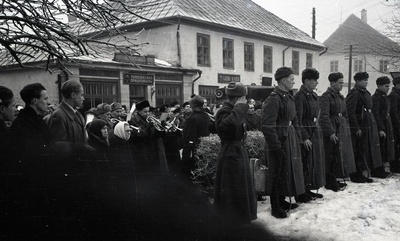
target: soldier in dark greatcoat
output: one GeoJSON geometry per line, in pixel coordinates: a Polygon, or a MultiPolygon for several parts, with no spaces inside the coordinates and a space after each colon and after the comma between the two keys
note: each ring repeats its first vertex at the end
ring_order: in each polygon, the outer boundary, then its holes
{"type": "Polygon", "coordinates": [[[217,132],[221,140],[221,150],[218,156],[218,161],[216,174],[215,197],[215,206],[232,220],[229,221],[237,221],[241,224],[246,224],[257,218],[257,202],[252,177],[250,173],[250,164],[248,154],[244,145],[244,141],[246,137],[246,124],[245,116],[249,107],[246,102],[246,88],[242,83],[232,82],[226,87],[226,92],[229,102],[224,103],[223,107],[217,112],[215,124],[217,132]]]}
{"type": "Polygon", "coordinates": [[[390,101],[390,114],[393,126],[393,131],[395,143],[395,160],[390,163],[390,169],[391,171],[396,173],[400,173],[400,77],[395,77],[393,80],[393,86],[392,91],[389,95],[388,97],[390,101]]]}
{"type": "Polygon", "coordinates": [[[301,140],[303,167],[306,193],[296,197],[296,202],[307,202],[313,198],[323,198],[322,194],[314,193],[310,191],[319,188],[325,185],[325,157],[322,133],[319,123],[320,115],[320,110],[318,102],[318,95],[313,90],[317,87],[319,76],[319,72],[313,68],[307,68],[302,73],[302,80],[303,84],[295,95],[294,97],[301,136],[301,140]]]}
{"type": "Polygon", "coordinates": [[[336,192],[346,185],[345,183],[338,182],[336,178],[341,178],[348,177],[350,173],[355,172],[355,164],[351,139],[351,135],[349,127],[346,105],[344,98],[340,93],[343,87],[344,82],[342,73],[338,72],[336,73],[331,73],[328,77],[331,86],[322,95],[319,100],[319,104],[321,111],[320,121],[324,136],[326,179],[326,183],[325,188],[329,189],[336,192]]]}
{"type": "Polygon", "coordinates": [[[373,180],[369,178],[371,170],[382,166],[382,163],[378,132],[376,122],[372,113],[372,98],[370,93],[366,88],[369,76],[367,72],[359,72],[354,75],[355,85],[353,89],[351,89],[346,98],[346,103],[350,127],[351,128],[353,148],[356,165],[356,172],[350,174],[351,181],[358,183],[372,182],[373,180]]]}
{"type": "MultiPolygon", "coordinates": [[[[380,146],[382,157],[382,162],[392,162],[395,158],[395,156],[393,130],[392,122],[390,116],[390,102],[387,96],[390,86],[390,79],[385,76],[377,78],[376,82],[378,87],[375,93],[372,97],[373,104],[372,111],[378,127],[380,142],[380,146]]],[[[371,175],[374,177],[385,178],[391,173],[386,172],[383,165],[371,171],[371,175]]]]}
{"type": "Polygon", "coordinates": [[[285,196],[296,196],[305,193],[301,153],[300,145],[299,141],[300,135],[295,105],[293,97],[290,93],[294,84],[294,80],[293,69],[286,67],[282,67],[276,70],[275,77],[279,84],[264,102],[262,109],[262,118],[261,123],[262,131],[266,140],[266,159],[268,163],[267,194],[269,194],[271,199],[271,214],[277,218],[283,218],[287,217],[286,210],[292,209],[298,206],[297,204],[290,204],[285,201],[285,196]]]}

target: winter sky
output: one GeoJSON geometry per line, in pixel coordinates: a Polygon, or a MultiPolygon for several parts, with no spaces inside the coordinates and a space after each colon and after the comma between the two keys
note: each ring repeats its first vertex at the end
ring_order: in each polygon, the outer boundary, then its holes
{"type": "Polygon", "coordinates": [[[388,5],[400,4],[400,0],[338,0],[334,1],[330,0],[255,0],[252,1],[298,28],[311,36],[312,16],[312,10],[314,6],[316,10],[316,39],[321,42],[324,42],[338,27],[340,23],[345,21],[348,16],[353,13],[360,18],[362,9],[367,9],[368,23],[380,32],[385,32],[386,26],[383,21],[392,19],[394,7],[388,5]]]}

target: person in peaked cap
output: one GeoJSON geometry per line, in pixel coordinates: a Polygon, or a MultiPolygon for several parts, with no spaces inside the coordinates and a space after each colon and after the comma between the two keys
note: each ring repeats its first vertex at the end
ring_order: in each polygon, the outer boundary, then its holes
{"type": "Polygon", "coordinates": [[[319,124],[320,112],[318,101],[318,96],[314,91],[318,85],[319,73],[315,68],[308,68],[302,71],[302,85],[294,97],[301,136],[301,144],[304,177],[305,183],[306,193],[296,197],[296,202],[307,202],[315,198],[323,198],[322,194],[311,192],[312,189],[318,189],[325,185],[325,156],[322,132],[319,124]]]}
{"type": "Polygon", "coordinates": [[[298,204],[285,202],[285,196],[298,196],[305,193],[300,144],[299,141],[301,137],[298,126],[298,120],[294,101],[293,97],[290,93],[294,84],[294,79],[293,70],[288,67],[282,67],[277,69],[275,76],[278,85],[270,95],[263,103],[261,125],[262,131],[266,140],[266,152],[269,170],[268,168],[269,176],[267,182],[267,192],[270,196],[271,206],[271,214],[277,218],[286,218],[288,210],[298,207],[298,204]]]}
{"type": "MultiPolygon", "coordinates": [[[[381,77],[377,78],[376,82],[377,86],[377,90],[372,97],[373,104],[372,108],[372,112],[377,124],[379,136],[381,153],[383,163],[389,163],[395,160],[395,152],[393,130],[392,122],[390,116],[390,102],[387,95],[390,87],[390,80],[386,75],[381,77]]],[[[385,171],[384,165],[381,166],[370,171],[372,176],[380,177],[384,178],[390,175],[390,173],[385,171]]]]}
{"type": "Polygon", "coordinates": [[[228,100],[217,113],[215,119],[215,124],[217,133],[221,140],[221,150],[218,156],[218,162],[216,174],[215,197],[215,204],[218,210],[228,217],[229,223],[226,225],[232,225],[232,221],[239,224],[244,224],[249,223],[257,218],[257,202],[253,182],[251,178],[249,157],[243,143],[246,136],[246,122],[245,117],[248,111],[249,107],[246,99],[247,89],[241,82],[230,82],[226,88],[226,93],[228,100]]]}
{"type": "Polygon", "coordinates": [[[210,135],[209,127],[210,123],[210,119],[209,115],[205,112],[203,108],[204,100],[200,95],[195,95],[189,100],[189,104],[192,110],[191,114],[187,118],[183,127],[182,140],[183,145],[182,158],[182,175],[186,181],[191,182],[191,173],[195,168],[195,164],[194,151],[197,145],[200,143],[199,138],[201,137],[210,135]]]}
{"type": "Polygon", "coordinates": [[[394,141],[395,149],[395,160],[393,160],[390,164],[390,169],[391,171],[396,173],[400,173],[400,75],[399,77],[395,77],[392,82],[393,82],[393,87],[391,92],[388,97],[390,102],[390,115],[393,126],[394,141]]]}
{"type": "Polygon", "coordinates": [[[110,112],[111,118],[113,118],[121,121],[124,120],[123,115],[123,108],[121,103],[117,102],[113,102],[110,107],[111,107],[111,114],[110,112]]]}
{"type": "Polygon", "coordinates": [[[357,72],[354,76],[355,84],[346,97],[346,103],[349,121],[352,137],[353,148],[356,166],[356,172],[349,175],[352,182],[361,183],[372,182],[370,171],[382,166],[381,152],[379,146],[379,136],[375,119],[372,113],[372,98],[370,93],[366,88],[368,84],[368,80],[369,76],[367,72],[357,72]],[[367,177],[362,173],[368,172],[367,177]]]}

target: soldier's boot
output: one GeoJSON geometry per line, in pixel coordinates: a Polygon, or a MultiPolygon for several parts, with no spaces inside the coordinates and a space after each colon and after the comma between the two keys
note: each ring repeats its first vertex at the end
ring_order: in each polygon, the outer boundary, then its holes
{"type": "Polygon", "coordinates": [[[336,192],[340,190],[339,184],[337,183],[336,178],[333,174],[327,173],[326,174],[326,183],[325,188],[333,191],[336,192]]]}

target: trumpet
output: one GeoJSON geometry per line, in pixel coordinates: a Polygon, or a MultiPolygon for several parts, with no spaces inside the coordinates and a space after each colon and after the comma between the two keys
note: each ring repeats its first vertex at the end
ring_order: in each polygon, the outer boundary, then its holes
{"type": "MultiPolygon", "coordinates": [[[[110,121],[115,124],[120,122],[124,122],[116,118],[111,118],[110,121]]],[[[141,128],[139,127],[138,127],[131,125],[127,122],[128,123],[130,128],[133,129],[138,130],[141,128]]]]}
{"type": "Polygon", "coordinates": [[[179,128],[172,124],[168,122],[164,122],[166,123],[164,124],[159,120],[153,116],[148,116],[146,119],[146,120],[148,123],[152,123],[156,130],[161,131],[174,131],[178,130],[181,131],[183,130],[179,128]]]}

